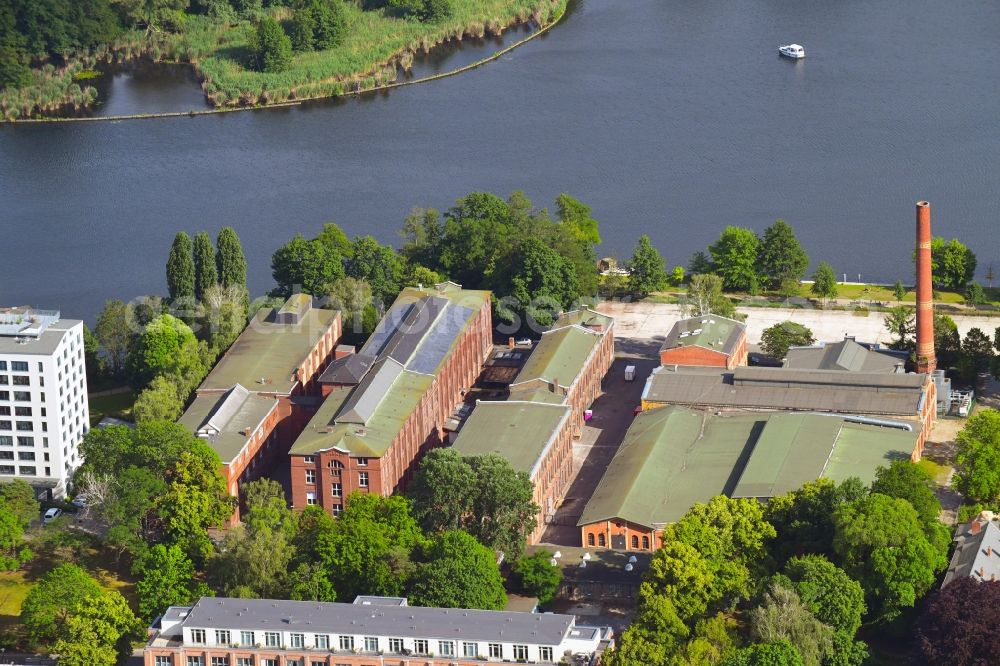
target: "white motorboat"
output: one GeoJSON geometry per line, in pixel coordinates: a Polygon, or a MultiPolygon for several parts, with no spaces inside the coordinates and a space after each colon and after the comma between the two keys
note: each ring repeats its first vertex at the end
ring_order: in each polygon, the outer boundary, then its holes
{"type": "Polygon", "coordinates": [[[800,59],[805,57],[805,50],[801,45],[795,44],[791,44],[787,45],[779,46],[779,53],[784,56],[794,59],[800,59]]]}

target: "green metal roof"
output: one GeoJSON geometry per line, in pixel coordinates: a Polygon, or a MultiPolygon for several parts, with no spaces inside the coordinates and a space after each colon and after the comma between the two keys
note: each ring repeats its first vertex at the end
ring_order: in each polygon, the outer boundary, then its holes
{"type": "Polygon", "coordinates": [[[551,390],[548,383],[542,380],[533,380],[510,389],[508,400],[513,401],[539,402],[557,405],[561,405],[566,403],[567,396],[561,391],[557,393],[551,390]]]}
{"type": "MultiPolygon", "coordinates": [[[[217,452],[223,464],[227,464],[237,457],[247,442],[246,430],[254,431],[278,404],[277,399],[250,393],[236,409],[234,413],[222,427],[218,434],[203,439],[217,452]]],[[[229,393],[199,394],[177,422],[195,433],[215,414],[217,410],[228,397],[229,393]]]]}
{"type": "Polygon", "coordinates": [[[691,346],[699,346],[727,354],[731,354],[746,328],[744,323],[712,314],[679,320],[668,333],[660,351],[677,348],[691,346]]]}
{"type": "Polygon", "coordinates": [[[765,498],[789,492],[798,488],[804,483],[821,477],[828,458],[834,446],[843,423],[841,419],[809,414],[773,414],[768,416],[765,426],[732,494],[733,497],[756,497],[765,498]]]}
{"type": "Polygon", "coordinates": [[[758,423],[765,415],[718,417],[682,408],[670,406],[640,413],[634,420],[624,440],[578,522],[582,525],[597,521],[619,518],[650,528],[679,520],[696,502],[703,502],[726,491],[735,466],[760,429],[758,423]]]}
{"type": "Polygon", "coordinates": [[[199,390],[227,390],[236,384],[241,384],[251,390],[281,394],[290,393],[296,383],[292,377],[295,370],[305,359],[339,314],[339,311],[313,308],[304,314],[299,324],[278,324],[274,322],[275,309],[261,310],[216,365],[199,387],[199,390]]]}
{"type": "Polygon", "coordinates": [[[591,352],[600,343],[601,335],[576,326],[567,326],[544,333],[514,381],[514,385],[536,379],[551,381],[557,380],[561,386],[570,386],[581,373],[591,352]]]}
{"type": "Polygon", "coordinates": [[[434,377],[403,370],[395,379],[364,425],[349,423],[336,423],[337,414],[352,391],[346,388],[332,392],[291,447],[290,454],[305,455],[332,448],[338,448],[348,451],[352,456],[367,457],[379,457],[385,453],[433,381],[434,377]]]}
{"type": "Polygon", "coordinates": [[[462,428],[453,448],[463,456],[479,456],[495,453],[507,459],[516,470],[531,474],[546,448],[558,433],[570,410],[567,406],[538,403],[514,401],[501,402],[479,401],[462,428]]]}
{"type": "Polygon", "coordinates": [[[592,326],[601,326],[605,332],[610,328],[614,321],[613,317],[587,308],[562,313],[553,325],[552,329],[573,325],[592,326]]]}
{"type": "Polygon", "coordinates": [[[894,459],[909,459],[917,443],[918,433],[901,430],[849,423],[844,423],[835,447],[826,466],[823,476],[839,483],[851,477],[859,477],[864,485],[869,485],[874,480],[876,468],[880,466],[888,466],[894,459]]]}
{"type": "Polygon", "coordinates": [[[823,477],[839,482],[853,476],[870,485],[876,469],[895,459],[908,459],[917,441],[917,432],[849,422],[840,417],[819,414],[765,413],[719,416],[672,406],[644,412],[637,416],[578,523],[582,525],[615,517],[649,527],[677,521],[696,503],[705,502],[715,495],[766,498],[800,488],[804,483],[823,477]]]}

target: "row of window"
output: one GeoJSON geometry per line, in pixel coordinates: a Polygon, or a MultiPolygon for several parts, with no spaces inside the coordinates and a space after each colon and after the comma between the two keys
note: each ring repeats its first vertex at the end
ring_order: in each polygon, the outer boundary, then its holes
{"type": "MultiPolygon", "coordinates": [[[[37,471],[37,467],[33,466],[20,466],[15,472],[15,467],[12,465],[0,465],[0,475],[14,475],[15,473],[21,476],[38,476],[37,471]]],[[[44,476],[49,477],[51,476],[51,467],[45,467],[45,472],[44,476]]]]}
{"type": "MultiPolygon", "coordinates": [[[[17,454],[17,460],[24,461],[36,461],[36,454],[32,451],[19,451],[17,454]]],[[[10,451],[0,450],[0,460],[15,460],[14,451],[10,451]]],[[[49,460],[49,453],[44,453],[44,459],[47,463],[49,460]]]]}
{"type": "MultiPolygon", "coordinates": [[[[31,402],[31,393],[26,391],[13,391],[13,400],[19,402],[31,402]]],[[[4,390],[0,392],[0,401],[11,401],[11,392],[4,390]]],[[[45,401],[45,394],[41,392],[41,400],[45,401]]]]}
{"type": "MultiPolygon", "coordinates": [[[[297,633],[288,633],[288,645],[283,645],[281,632],[266,631],[262,632],[246,631],[214,630],[214,645],[237,646],[253,646],[261,644],[265,647],[280,648],[303,649],[307,647],[305,634],[297,633]],[[263,643],[257,643],[258,634],[263,634],[263,643]],[[238,642],[234,641],[236,632],[240,635],[238,642]]],[[[436,654],[448,657],[460,656],[456,652],[461,647],[461,656],[474,658],[483,654],[480,650],[480,644],[476,642],[438,640],[414,639],[412,653],[420,655],[431,655],[431,648],[436,646],[436,654]]],[[[353,651],[355,647],[355,636],[342,635],[337,637],[335,648],[344,651],[353,651]]],[[[331,649],[331,635],[316,634],[311,648],[323,650],[331,649]]],[[[363,638],[363,650],[368,653],[381,651],[379,637],[367,636],[363,638]]],[[[405,653],[404,638],[388,638],[388,652],[398,654],[405,653]]],[[[203,629],[190,629],[192,644],[207,645],[207,631],[203,629]]],[[[504,658],[503,643],[488,643],[487,648],[488,657],[500,659],[504,658]]],[[[527,660],[528,656],[528,645],[512,645],[513,659],[527,660]]],[[[539,647],[541,661],[552,661],[552,647],[539,647]]]]}
{"type": "MultiPolygon", "coordinates": [[[[213,656],[207,664],[204,656],[187,656],[185,666],[280,666],[277,658],[260,658],[255,665],[253,657],[237,657],[233,663],[228,656],[213,656]]],[[[154,666],[176,666],[172,655],[159,655],[154,658],[154,666]]],[[[284,666],[306,666],[305,660],[285,659],[284,666]]],[[[312,661],[309,666],[326,666],[326,661],[312,661]]],[[[344,664],[337,664],[334,666],[348,666],[344,664]]]]}
{"type": "MultiPolygon", "coordinates": [[[[15,439],[17,440],[17,445],[23,447],[32,447],[35,445],[35,441],[34,437],[26,436],[19,436],[15,439]]],[[[0,447],[7,446],[14,446],[14,437],[7,435],[0,435],[0,447]]],[[[48,437],[43,438],[45,448],[48,448],[48,437]]]]}
{"type": "MultiPolygon", "coordinates": [[[[312,469],[305,469],[305,483],[308,485],[316,485],[316,470],[312,469]]],[[[358,472],[358,483],[359,487],[369,487],[369,472],[358,472]]],[[[342,496],[342,485],[339,481],[332,484],[332,494],[334,497],[338,497],[342,496]]]]}
{"type": "MultiPolygon", "coordinates": [[[[597,546],[602,547],[606,547],[607,543],[605,534],[602,533],[597,535],[597,546]]],[[[640,549],[640,543],[638,535],[631,535],[631,545],[632,549],[640,549]]],[[[641,542],[642,544],[641,548],[645,550],[650,550],[650,540],[648,536],[642,536],[641,542]]],[[[590,548],[595,546],[595,537],[593,533],[587,533],[587,544],[590,548]]]]}
{"type": "MultiPolygon", "coordinates": [[[[32,407],[28,406],[15,406],[13,410],[13,415],[20,417],[33,417],[33,412],[32,407]]],[[[12,412],[10,406],[0,406],[0,416],[11,416],[12,412]]],[[[43,417],[47,416],[46,407],[41,407],[41,416],[43,417]]]]}
{"type": "MultiPolygon", "coordinates": [[[[11,361],[10,364],[9,370],[13,372],[29,372],[29,366],[27,362],[19,361],[11,361]]],[[[8,362],[0,360],[0,371],[8,371],[8,362]]],[[[38,364],[38,370],[41,371],[43,367],[41,361],[38,364]]]]}
{"type": "MultiPolygon", "coordinates": [[[[0,385],[28,386],[30,386],[30,376],[26,375],[16,375],[12,376],[4,375],[0,375],[0,385]]],[[[45,385],[43,381],[41,385],[45,385]]]]}

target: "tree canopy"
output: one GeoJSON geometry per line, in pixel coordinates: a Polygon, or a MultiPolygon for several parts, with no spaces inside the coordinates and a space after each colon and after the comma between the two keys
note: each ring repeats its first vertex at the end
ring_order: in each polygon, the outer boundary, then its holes
{"type": "Polygon", "coordinates": [[[831,265],[824,261],[818,265],[813,275],[813,283],[810,290],[812,294],[825,300],[836,297],[838,292],[836,275],[831,265]]]}
{"type": "Polygon", "coordinates": [[[996,629],[1000,624],[1000,582],[986,581],[980,582],[968,577],[960,577],[932,595],[917,623],[917,639],[923,663],[933,666],[973,666],[1000,663],[1000,643],[996,636],[996,629]]]}
{"type": "Polygon", "coordinates": [[[193,299],[195,295],[195,268],[193,254],[193,244],[191,238],[186,232],[182,231],[177,233],[171,247],[166,267],[167,286],[169,295],[172,300],[185,299],[193,299]]]}
{"type": "Polygon", "coordinates": [[[627,266],[630,272],[629,279],[629,289],[633,293],[644,297],[653,292],[665,289],[668,285],[668,279],[665,261],[659,252],[652,244],[648,236],[644,234],[640,237],[627,266]]]}
{"type": "Polygon", "coordinates": [[[724,290],[754,292],[760,287],[760,280],[757,273],[758,255],[761,249],[760,241],[752,230],[728,225],[716,242],[708,247],[715,268],[714,272],[722,277],[724,290]]]}
{"type": "Polygon", "coordinates": [[[437,535],[432,543],[424,549],[423,562],[417,565],[410,594],[417,605],[453,608],[471,608],[491,610],[500,610],[504,608],[507,599],[494,552],[465,531],[444,531],[437,535]]]}
{"type": "Polygon", "coordinates": [[[791,346],[807,346],[814,343],[815,339],[811,330],[800,324],[790,321],[786,321],[774,325],[764,330],[761,337],[761,350],[766,354],[776,359],[783,359],[791,346]]]}
{"type": "Polygon", "coordinates": [[[540,549],[531,555],[523,557],[517,560],[512,567],[513,582],[523,594],[536,597],[541,604],[547,604],[553,599],[560,585],[563,575],[561,567],[552,564],[552,553],[544,549],[540,549]]]}
{"type": "Polygon", "coordinates": [[[969,419],[956,438],[957,446],[956,460],[958,467],[955,477],[955,487],[964,495],[973,501],[992,502],[1000,498],[1000,412],[989,409],[981,411],[969,419]]]}
{"type": "Polygon", "coordinates": [[[78,566],[71,564],[63,564],[45,574],[37,584],[30,589],[21,607],[21,621],[33,642],[40,645],[50,645],[64,634],[66,622],[82,602],[101,596],[104,592],[99,584],[78,566]]]}
{"type": "Polygon", "coordinates": [[[766,229],[761,240],[758,261],[758,271],[764,286],[770,289],[778,289],[784,281],[799,282],[805,274],[809,264],[808,256],[801,246],[791,226],[784,219],[779,219],[766,229]]]}

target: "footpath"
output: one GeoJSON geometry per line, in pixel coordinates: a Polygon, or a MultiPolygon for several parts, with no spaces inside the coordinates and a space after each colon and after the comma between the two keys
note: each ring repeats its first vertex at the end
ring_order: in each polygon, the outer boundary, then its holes
{"type": "MultiPolygon", "coordinates": [[[[748,339],[751,344],[758,344],[764,330],[783,321],[793,321],[811,329],[816,339],[822,341],[838,341],[848,335],[854,336],[860,341],[888,344],[894,337],[884,326],[885,312],[776,308],[738,307],[737,311],[747,316],[748,339]]],[[[676,304],[637,302],[606,301],[598,305],[596,309],[615,318],[615,338],[653,339],[664,337],[677,320],[684,318],[683,308],[676,304]]],[[[971,328],[978,327],[991,338],[995,329],[1000,325],[1000,318],[977,315],[949,314],[954,320],[963,338],[971,328]]]]}

